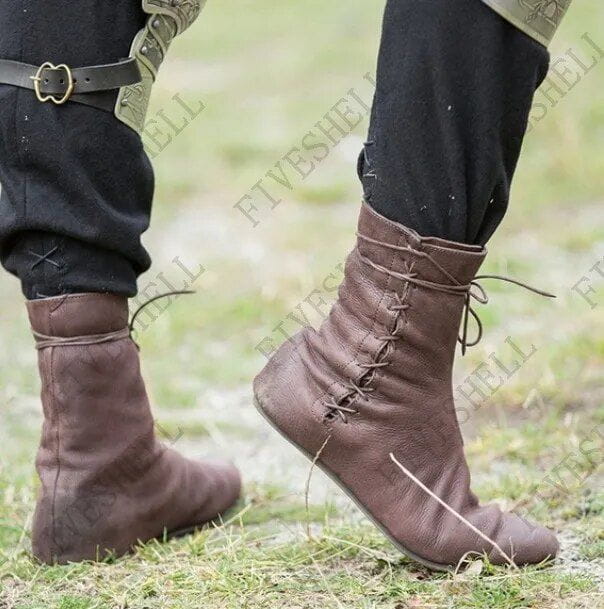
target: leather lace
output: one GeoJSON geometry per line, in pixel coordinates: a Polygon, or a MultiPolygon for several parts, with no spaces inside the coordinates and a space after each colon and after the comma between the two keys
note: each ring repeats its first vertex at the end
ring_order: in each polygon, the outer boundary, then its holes
{"type": "Polygon", "coordinates": [[[138,316],[147,306],[156,301],[170,296],[177,295],[190,295],[196,293],[191,290],[179,290],[177,291],[172,291],[160,294],[153,297],[148,300],[138,307],[131,317],[130,321],[128,325],[129,335],[131,339],[134,332],[134,325],[136,320],[138,316]]]}
{"type": "Polygon", "coordinates": [[[33,334],[36,340],[36,349],[40,350],[51,347],[86,346],[95,345],[117,341],[129,337],[130,333],[128,327],[124,329],[106,334],[92,335],[73,337],[56,337],[48,336],[33,330],[33,334]]]}
{"type": "Polygon", "coordinates": [[[119,341],[129,337],[139,350],[139,346],[133,338],[134,330],[134,324],[139,314],[150,304],[160,299],[174,295],[193,294],[194,291],[184,290],[182,291],[172,291],[160,294],[148,300],[138,307],[132,316],[128,324],[125,328],[112,332],[103,334],[78,336],[74,337],[55,337],[46,335],[33,330],[33,335],[36,340],[36,349],[39,350],[52,347],[85,346],[95,345],[119,341]]]}
{"type": "Polygon", "coordinates": [[[401,252],[406,252],[428,261],[448,279],[451,283],[440,283],[422,279],[413,270],[415,263],[406,263],[406,273],[394,271],[376,263],[359,253],[361,261],[379,272],[396,278],[405,282],[405,291],[403,297],[397,292],[392,292],[396,303],[388,308],[397,314],[392,331],[387,335],[376,337],[383,342],[373,362],[358,365],[366,370],[357,381],[351,380],[346,384],[347,392],[338,399],[332,396],[325,402],[331,416],[336,414],[346,423],[348,414],[355,414],[359,412],[353,406],[357,399],[368,399],[367,394],[376,390],[370,386],[376,369],[389,366],[390,362],[385,359],[386,354],[393,344],[402,338],[399,332],[400,317],[410,306],[406,301],[409,285],[413,285],[441,293],[457,296],[464,299],[464,308],[462,316],[462,329],[457,341],[461,344],[462,355],[466,353],[467,347],[478,345],[483,335],[483,324],[472,305],[474,301],[486,305],[490,300],[480,281],[487,279],[493,279],[514,284],[544,297],[555,298],[554,295],[511,278],[499,275],[477,275],[469,283],[463,284],[454,277],[426,252],[420,251],[408,246],[399,246],[373,239],[357,232],[359,238],[374,244],[401,252]],[[477,335],[472,341],[468,341],[468,329],[470,316],[475,320],[477,327],[477,335]]]}
{"type": "Polygon", "coordinates": [[[437,262],[430,254],[415,249],[409,246],[399,246],[373,239],[357,232],[358,237],[364,240],[386,248],[409,252],[416,256],[427,260],[450,280],[453,284],[442,284],[420,279],[413,273],[399,273],[375,263],[368,258],[360,254],[361,260],[366,264],[383,273],[421,287],[443,293],[462,296],[464,300],[464,310],[462,318],[462,334],[457,338],[462,347],[462,355],[466,352],[467,348],[478,344],[482,338],[483,332],[483,325],[472,305],[472,299],[481,304],[488,304],[489,298],[485,289],[479,282],[486,279],[493,279],[513,284],[539,295],[550,298],[557,298],[554,295],[514,279],[500,275],[492,274],[477,275],[468,284],[462,284],[437,262]],[[476,338],[468,343],[468,324],[470,315],[475,320],[478,329],[476,338]]]}

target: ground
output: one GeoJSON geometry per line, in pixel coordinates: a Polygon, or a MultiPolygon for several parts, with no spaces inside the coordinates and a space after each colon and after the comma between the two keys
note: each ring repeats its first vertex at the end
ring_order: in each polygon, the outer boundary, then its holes
{"type": "Polygon", "coordinates": [[[360,191],[353,167],[367,127],[365,107],[371,99],[381,3],[276,3],[266,0],[209,2],[201,20],[174,47],[157,86],[145,140],[159,180],[152,226],[144,241],[154,256],[154,268],[141,280],[142,291],[152,296],[166,281],[179,288],[186,282],[197,291],[146,317],[137,334],[160,432],[189,456],[220,453],[234,458],[245,476],[245,498],[223,526],[166,544],[148,543],[131,556],[103,563],[42,567],[31,558],[29,530],[37,485],[33,464],[41,420],[35,359],[17,282],[4,273],[0,283],[0,607],[24,609],[286,608],[430,608],[559,609],[604,607],[604,503],[602,465],[604,450],[604,205],[604,106],[602,102],[604,7],[599,3],[574,3],[552,49],[552,77],[538,94],[508,216],[493,241],[484,271],[506,274],[554,292],[559,297],[553,302],[508,285],[488,284],[491,302],[479,310],[486,328],[484,340],[456,364],[455,387],[475,489],[483,500],[493,500],[558,530],[563,553],[554,566],[512,570],[481,563],[455,575],[432,574],[400,555],[319,472],[313,472],[307,509],[304,494],[310,465],[264,423],[252,406],[250,382],[272,348],[307,322],[317,325],[335,294],[332,287],[341,274],[340,266],[352,244],[360,191]],[[348,105],[357,118],[317,149],[309,152],[307,134],[348,105]],[[491,373],[490,388],[479,380],[491,373]]]}

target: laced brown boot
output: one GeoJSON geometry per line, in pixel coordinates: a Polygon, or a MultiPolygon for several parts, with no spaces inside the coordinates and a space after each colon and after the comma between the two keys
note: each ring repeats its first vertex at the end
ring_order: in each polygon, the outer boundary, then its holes
{"type": "Polygon", "coordinates": [[[515,514],[501,512],[496,506],[481,506],[470,488],[470,476],[464,455],[462,438],[455,413],[452,389],[452,365],[462,314],[465,310],[462,341],[465,348],[469,314],[477,318],[470,305],[472,297],[486,302],[485,292],[476,282],[476,273],[487,254],[484,248],[419,236],[416,232],[386,219],[365,205],[360,214],[358,244],[348,258],[338,300],[319,332],[307,327],[290,341],[285,342],[256,379],[254,387],[258,409],[278,431],[322,468],[403,553],[434,569],[446,569],[456,565],[469,553],[486,553],[493,563],[501,564],[511,559],[517,564],[537,563],[557,555],[557,538],[545,528],[533,526],[515,514]]]}
{"type": "Polygon", "coordinates": [[[230,463],[189,461],[156,439],[153,420],[140,371],[138,349],[129,336],[127,299],[109,294],[80,294],[27,302],[27,306],[38,349],[44,414],[42,439],[36,462],[41,484],[33,525],[33,552],[38,559],[47,563],[102,559],[108,554],[120,555],[128,552],[140,541],[190,531],[217,517],[235,502],[240,492],[240,479],[237,470],[230,463]]]}

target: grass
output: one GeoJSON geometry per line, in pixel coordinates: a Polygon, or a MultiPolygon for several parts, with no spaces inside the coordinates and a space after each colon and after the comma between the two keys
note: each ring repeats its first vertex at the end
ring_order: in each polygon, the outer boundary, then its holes
{"type": "Polygon", "coordinates": [[[288,542],[280,541],[280,534],[257,528],[221,529],[169,544],[150,543],[139,549],[134,557],[104,563],[40,568],[24,561],[13,571],[10,583],[5,589],[6,598],[17,598],[27,607],[193,607],[200,603],[207,607],[288,607],[304,609],[323,607],[464,607],[471,608],[498,607],[509,609],[538,606],[583,607],[595,591],[594,581],[582,574],[559,574],[547,569],[536,568],[512,571],[483,564],[480,572],[451,575],[432,575],[395,553],[374,529],[362,524],[334,526],[326,524],[319,538],[311,539],[287,532],[288,542]],[[44,599],[36,602],[36,589],[45,589],[44,599]]]}
{"type": "MultiPolygon", "coordinates": [[[[554,567],[510,570],[484,564],[462,575],[431,574],[399,555],[318,472],[314,473],[308,513],[303,499],[308,463],[265,426],[251,406],[250,381],[266,360],[258,345],[274,342],[297,330],[301,316],[318,325],[322,317],[305,299],[316,289],[327,304],[334,299],[333,280],[353,241],[360,188],[354,174],[355,157],[368,126],[366,117],[305,180],[287,173],[292,185],[275,191],[283,201],[273,210],[264,205],[256,228],[234,207],[351,87],[370,100],[372,91],[363,75],[374,70],[382,3],[333,3],[311,0],[301,4],[228,0],[209,3],[199,24],[175,43],[155,90],[151,116],[161,109],[175,122],[182,118],[174,94],[194,108],[201,100],[206,108],[153,158],[158,180],[153,226],[145,238],[156,264],[140,284],[143,288],[163,273],[175,285],[187,278],[175,257],[194,275],[201,264],[205,270],[194,283],[197,295],[179,298],[139,336],[145,371],[161,428],[188,455],[219,452],[233,458],[246,474],[246,498],[229,524],[181,540],[142,545],[134,555],[97,564],[44,567],[31,560],[29,530],[37,485],[33,464],[41,419],[33,350],[16,281],[4,274],[0,279],[0,488],[0,608],[23,609],[287,608],[482,609],[595,609],[604,605],[604,503],[602,467],[604,337],[602,333],[603,280],[592,268],[602,257],[604,107],[601,102],[602,61],[571,90],[565,90],[527,137],[508,215],[492,242],[484,271],[505,274],[554,291],[559,297],[553,302],[490,282],[491,303],[479,310],[487,331],[482,343],[456,364],[455,385],[475,488],[482,499],[499,501],[560,531],[563,551],[554,567]],[[509,342],[531,356],[496,390],[471,403],[457,389],[469,387],[480,365],[499,375],[492,353],[510,369],[519,357],[509,342]],[[581,291],[590,286],[594,307],[574,287],[585,276],[581,291]]],[[[575,2],[552,47],[553,58],[564,56],[569,48],[586,59],[585,32],[604,49],[604,40],[595,26],[604,20],[604,6],[575,2]]]]}

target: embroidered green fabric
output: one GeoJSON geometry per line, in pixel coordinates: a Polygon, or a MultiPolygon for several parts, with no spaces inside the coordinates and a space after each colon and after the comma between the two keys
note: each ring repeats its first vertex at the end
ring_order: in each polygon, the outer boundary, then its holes
{"type": "Polygon", "coordinates": [[[545,46],[548,46],[570,5],[573,0],[482,0],[489,6],[507,20],[545,46]]]}
{"type": "Polygon", "coordinates": [[[149,16],[143,29],[138,32],[131,46],[130,56],[136,58],[143,79],[138,83],[120,88],[115,108],[115,116],[140,134],[143,130],[153,83],[173,39],[187,29],[198,17],[207,0],[142,0],[142,8],[149,16]]]}

